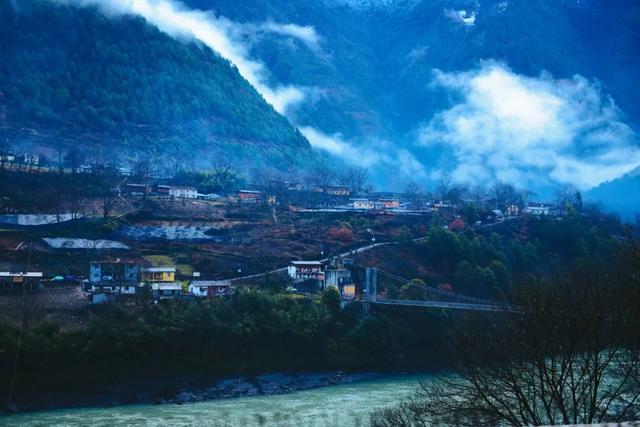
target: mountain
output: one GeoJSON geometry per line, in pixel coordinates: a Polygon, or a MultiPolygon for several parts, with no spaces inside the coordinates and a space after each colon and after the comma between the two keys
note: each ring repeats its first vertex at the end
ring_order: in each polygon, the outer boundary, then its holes
{"type": "Polygon", "coordinates": [[[331,95],[324,98],[322,108],[312,105],[303,108],[311,120],[325,124],[327,133],[336,130],[360,136],[383,130],[396,137],[402,135],[430,117],[447,103],[429,83],[433,70],[458,71],[473,68],[483,59],[502,60],[516,72],[536,77],[544,69],[558,78],[570,78],[575,74],[598,80],[623,110],[631,116],[640,114],[640,87],[634,84],[640,65],[636,47],[639,34],[637,24],[640,13],[640,4],[619,1],[609,2],[569,0],[486,0],[482,1],[448,0],[414,1],[390,0],[328,0],[312,2],[304,0],[259,0],[242,2],[223,0],[212,3],[205,0],[186,0],[187,4],[196,9],[209,9],[236,22],[255,22],[270,21],[312,26],[322,39],[323,52],[319,54],[295,47],[277,37],[259,37],[252,46],[256,55],[263,60],[280,82],[318,87],[331,95]],[[327,120],[325,115],[338,112],[350,118],[349,122],[327,120]],[[457,13],[468,14],[467,21],[457,13]]]}
{"type": "Polygon", "coordinates": [[[314,157],[309,144],[296,128],[274,110],[238,72],[236,68],[209,49],[194,42],[174,39],[145,23],[142,18],[129,16],[107,17],[93,8],[76,8],[49,1],[25,0],[14,2],[3,0],[0,7],[0,140],[7,140],[14,145],[29,145],[53,151],[79,147],[91,156],[107,149],[110,158],[133,159],[141,154],[157,157],[160,164],[181,163],[195,167],[224,156],[238,165],[292,169],[314,157]]]}
{"type": "Polygon", "coordinates": [[[613,181],[606,182],[592,189],[585,194],[585,199],[589,201],[593,201],[601,203],[605,209],[620,213],[623,218],[630,220],[634,219],[636,214],[640,214],[640,167],[633,171],[613,181]]]}
{"type": "MultiPolygon", "coordinates": [[[[640,73],[640,57],[637,53],[637,43],[640,38],[640,3],[620,1],[566,0],[393,0],[385,1],[353,0],[291,1],[267,0],[240,1],[232,0],[185,0],[190,8],[208,10],[241,24],[267,22],[290,23],[313,28],[320,38],[320,49],[312,50],[270,34],[248,37],[251,54],[264,62],[277,81],[312,89],[310,99],[288,114],[298,126],[312,127],[330,136],[336,134],[361,152],[374,151],[361,157],[390,159],[386,162],[368,162],[375,169],[394,170],[393,174],[380,174],[379,185],[383,185],[417,162],[423,167],[423,173],[404,173],[404,180],[429,178],[435,170],[455,170],[457,164],[475,156],[478,151],[455,153],[459,146],[428,146],[419,139],[423,131],[443,112],[467,101],[464,91],[434,83],[437,70],[451,78],[480,70],[485,60],[501,64],[527,89],[549,86],[549,91],[567,97],[567,109],[575,109],[597,96],[596,107],[576,119],[558,117],[569,130],[590,126],[589,117],[604,116],[603,110],[616,111],[613,127],[621,123],[630,128],[624,139],[629,151],[637,151],[638,137],[629,135],[637,131],[640,114],[640,85],[635,84],[640,73]],[[412,156],[406,165],[394,162],[407,152],[412,156]],[[589,91],[579,92],[581,87],[588,87],[589,91]]],[[[592,158],[583,132],[576,132],[574,148],[566,160],[533,171],[515,166],[519,177],[507,170],[492,171],[487,178],[481,174],[468,178],[470,182],[503,179],[525,187],[555,179],[551,184],[565,184],[577,181],[571,171],[559,170],[569,163],[584,162],[590,171],[600,162],[592,158]]],[[[630,170],[626,163],[599,179],[586,180],[579,186],[583,189],[630,170]]],[[[480,169],[493,159],[513,157],[514,153],[493,153],[463,170],[480,169]]],[[[477,143],[482,145],[485,135],[477,135],[477,143]]],[[[553,153],[548,159],[567,153],[553,153]]],[[[540,154],[522,153],[529,158],[540,154]]]]}

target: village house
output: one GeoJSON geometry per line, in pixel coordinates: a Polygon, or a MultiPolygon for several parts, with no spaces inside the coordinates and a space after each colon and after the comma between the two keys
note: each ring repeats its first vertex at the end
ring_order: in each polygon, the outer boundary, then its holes
{"type": "Polygon", "coordinates": [[[107,295],[113,295],[117,294],[124,295],[135,295],[139,286],[141,275],[141,264],[130,261],[124,261],[119,259],[114,261],[94,261],[90,263],[90,272],[89,279],[94,303],[104,302],[108,299],[107,295]]]}
{"type": "Polygon", "coordinates": [[[0,163],[11,163],[15,162],[15,156],[13,155],[8,154],[6,155],[0,155],[0,163]]]}
{"type": "Polygon", "coordinates": [[[198,196],[198,192],[195,187],[189,186],[172,186],[169,191],[169,196],[174,198],[191,199],[196,199],[198,196]]]}
{"type": "Polygon", "coordinates": [[[288,268],[288,275],[296,282],[300,282],[308,280],[313,280],[324,281],[324,275],[322,269],[322,263],[319,261],[291,261],[290,265],[288,268]]]}
{"type": "Polygon", "coordinates": [[[545,203],[531,202],[524,208],[523,212],[527,214],[539,216],[546,216],[551,214],[553,206],[551,204],[545,203]]]}
{"type": "Polygon", "coordinates": [[[507,206],[507,216],[512,217],[518,216],[520,210],[518,206],[514,204],[507,206]]]}
{"type": "Polygon", "coordinates": [[[155,283],[170,283],[175,282],[175,277],[176,269],[173,267],[152,267],[143,269],[142,278],[144,282],[155,283]]]}
{"type": "Polygon", "coordinates": [[[384,209],[390,209],[399,208],[400,206],[400,200],[395,198],[388,198],[384,199],[379,199],[379,201],[382,205],[384,209]]]}
{"type": "Polygon", "coordinates": [[[275,205],[277,202],[277,197],[274,195],[269,195],[266,197],[266,201],[268,205],[275,205]]]}
{"type": "Polygon", "coordinates": [[[324,193],[331,196],[341,196],[346,197],[350,195],[350,188],[345,186],[327,186],[325,187],[324,188],[324,193]]]}
{"type": "Polygon", "coordinates": [[[194,280],[189,285],[189,292],[198,297],[215,297],[229,294],[234,290],[230,280],[194,280]]]}
{"type": "Polygon", "coordinates": [[[159,195],[163,196],[168,197],[170,196],[170,192],[172,188],[171,186],[158,184],[155,188],[155,192],[159,195]]]}
{"type": "Polygon", "coordinates": [[[182,285],[179,283],[167,283],[159,282],[157,283],[152,283],[151,286],[154,301],[162,300],[175,299],[182,297],[182,285]]]}
{"type": "Polygon", "coordinates": [[[259,203],[261,199],[261,194],[263,194],[259,191],[249,190],[239,190],[237,194],[237,197],[240,202],[245,203],[259,203]]]}
{"type": "Polygon", "coordinates": [[[288,191],[302,191],[304,188],[302,184],[301,183],[293,182],[285,182],[285,183],[287,187],[288,191]]]}
{"type": "Polygon", "coordinates": [[[2,285],[2,289],[5,289],[9,287],[12,289],[16,286],[30,285],[32,286],[39,283],[43,276],[43,272],[0,272],[0,284],[2,285]]]}
{"type": "Polygon", "coordinates": [[[22,163],[36,166],[39,164],[40,160],[39,155],[36,154],[26,153],[22,155],[22,163]]]}
{"type": "Polygon", "coordinates": [[[366,210],[371,210],[375,208],[375,203],[372,201],[368,199],[364,198],[354,198],[356,199],[351,199],[351,206],[353,209],[366,210]]]}
{"type": "Polygon", "coordinates": [[[126,183],[122,188],[120,192],[126,196],[143,196],[150,193],[151,189],[148,185],[144,184],[130,183],[126,183]]]}
{"type": "Polygon", "coordinates": [[[355,285],[353,282],[351,275],[351,271],[344,267],[344,261],[341,257],[333,258],[330,263],[326,268],[324,273],[325,277],[325,287],[333,286],[339,290],[340,294],[344,297],[351,297],[355,296],[355,285]]]}

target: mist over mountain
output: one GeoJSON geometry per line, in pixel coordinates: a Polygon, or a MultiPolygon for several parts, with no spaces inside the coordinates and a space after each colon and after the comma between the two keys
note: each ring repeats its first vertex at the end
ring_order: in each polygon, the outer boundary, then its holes
{"type": "Polygon", "coordinates": [[[350,1],[328,0],[321,2],[291,1],[215,2],[189,0],[188,5],[198,9],[213,8],[214,12],[238,23],[259,22],[291,23],[313,28],[319,39],[317,50],[267,34],[247,34],[244,40],[252,55],[262,60],[278,82],[308,89],[306,99],[288,113],[314,146],[336,154],[359,152],[351,161],[377,170],[380,183],[396,187],[411,179],[436,180],[443,174],[451,174],[457,181],[474,183],[500,180],[544,192],[558,184],[573,184],[584,190],[622,175],[640,164],[637,133],[640,88],[634,84],[640,67],[637,51],[639,6],[633,2],[555,1],[350,1]],[[392,177],[383,171],[393,169],[392,177]]]}

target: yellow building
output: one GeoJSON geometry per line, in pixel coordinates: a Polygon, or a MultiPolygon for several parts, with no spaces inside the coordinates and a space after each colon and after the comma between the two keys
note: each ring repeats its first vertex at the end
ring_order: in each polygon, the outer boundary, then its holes
{"type": "Polygon", "coordinates": [[[175,282],[175,277],[176,269],[173,267],[154,267],[150,268],[143,269],[143,281],[153,283],[168,283],[175,282]]]}

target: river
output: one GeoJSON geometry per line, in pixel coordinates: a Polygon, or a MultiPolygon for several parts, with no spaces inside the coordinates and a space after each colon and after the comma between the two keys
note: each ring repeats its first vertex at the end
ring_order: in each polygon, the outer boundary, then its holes
{"type": "Polygon", "coordinates": [[[151,405],[129,405],[106,408],[67,409],[19,414],[0,417],[0,425],[44,427],[85,426],[237,426],[308,426],[312,427],[355,426],[367,426],[369,421],[369,415],[373,410],[392,405],[413,391],[426,376],[405,375],[389,377],[278,395],[225,399],[179,405],[173,404],[151,405]]]}

